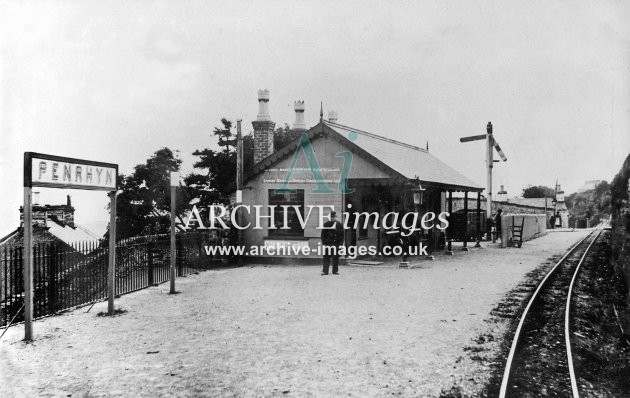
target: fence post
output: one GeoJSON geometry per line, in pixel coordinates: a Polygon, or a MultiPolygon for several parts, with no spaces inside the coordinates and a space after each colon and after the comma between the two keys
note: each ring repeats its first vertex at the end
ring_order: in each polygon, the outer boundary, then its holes
{"type": "MultiPolygon", "coordinates": [[[[16,282],[17,289],[16,293],[20,293],[24,292],[25,288],[25,282],[23,277],[24,267],[24,261],[25,251],[26,251],[23,247],[19,247],[16,254],[15,272],[14,275],[16,282]]],[[[32,253],[32,248],[30,252],[32,253]]]]}
{"type": "Polygon", "coordinates": [[[176,257],[177,275],[179,276],[183,276],[183,262],[182,255],[183,257],[182,242],[182,237],[178,237],[176,240],[176,257]]]}
{"type": "Polygon", "coordinates": [[[7,325],[7,313],[6,309],[9,302],[8,298],[9,296],[8,292],[9,290],[8,281],[9,281],[8,277],[7,256],[7,248],[6,246],[2,248],[3,253],[2,260],[2,265],[3,278],[2,289],[0,289],[0,298],[5,304],[4,310],[0,311],[0,315],[3,317],[0,320],[0,325],[7,325]]]}
{"type": "Polygon", "coordinates": [[[57,311],[56,289],[55,276],[57,272],[57,266],[56,245],[52,243],[49,247],[49,263],[47,279],[48,279],[47,286],[47,296],[49,313],[53,313],[57,311]]]}
{"type": "Polygon", "coordinates": [[[147,247],[147,251],[148,273],[148,285],[153,287],[154,283],[154,276],[153,255],[153,242],[149,240],[147,247]]]}

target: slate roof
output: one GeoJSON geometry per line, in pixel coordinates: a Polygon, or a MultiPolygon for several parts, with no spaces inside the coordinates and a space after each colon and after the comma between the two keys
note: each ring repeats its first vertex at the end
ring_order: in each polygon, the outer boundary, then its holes
{"type": "Polygon", "coordinates": [[[75,224],[74,228],[68,225],[61,225],[57,223],[53,222],[48,222],[47,224],[49,228],[48,231],[53,235],[58,238],[62,241],[66,243],[70,243],[90,241],[98,240],[101,238],[99,236],[85,228],[75,224]]]}
{"type": "MultiPolygon", "coordinates": [[[[67,245],[68,243],[63,241],[56,236],[50,233],[47,227],[43,227],[38,225],[33,225],[33,243],[36,244],[51,242],[59,242],[67,245]]],[[[7,246],[23,247],[23,232],[22,228],[18,228],[8,235],[3,238],[0,242],[0,247],[7,246]]]]}
{"type": "MultiPolygon", "coordinates": [[[[46,226],[37,225],[33,225],[33,243],[56,242],[61,242],[67,245],[80,242],[100,240],[102,238],[89,230],[76,224],[72,227],[66,224],[63,225],[48,218],[46,226]]],[[[6,236],[0,239],[0,246],[22,246],[23,242],[23,232],[21,226],[6,236]]]]}
{"type": "Polygon", "coordinates": [[[409,179],[414,179],[418,177],[421,182],[428,182],[481,190],[484,188],[475,183],[424,149],[380,136],[337,124],[326,124],[341,134],[346,135],[351,132],[358,132],[358,138],[353,142],[358,146],[374,156],[399,173],[409,179]]]}
{"type": "MultiPolygon", "coordinates": [[[[475,191],[480,191],[485,189],[469,179],[431,154],[427,150],[374,134],[350,127],[325,121],[321,121],[306,132],[311,141],[323,135],[336,139],[355,153],[367,159],[378,167],[387,171],[392,177],[401,181],[418,178],[422,184],[439,185],[448,189],[475,191]],[[347,137],[350,132],[358,133],[357,140],[350,141],[347,137]]],[[[299,137],[255,165],[251,173],[247,176],[246,180],[250,179],[284,158],[293,154],[299,142],[299,137]]]]}

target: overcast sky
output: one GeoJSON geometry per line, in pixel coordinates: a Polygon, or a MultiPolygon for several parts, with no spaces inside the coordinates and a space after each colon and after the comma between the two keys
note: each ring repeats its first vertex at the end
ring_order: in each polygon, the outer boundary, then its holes
{"type": "MultiPolygon", "coordinates": [[[[516,197],[528,184],[553,186],[557,179],[569,194],[591,179],[611,180],[630,150],[630,1],[495,1],[345,2],[319,0],[302,2],[286,1],[106,1],[0,2],[0,182],[0,236],[18,227],[18,208],[23,202],[22,175],[24,150],[116,163],[125,175],[163,146],[179,150],[186,171],[192,170],[193,151],[214,143],[211,132],[221,118],[243,119],[245,132],[250,132],[257,113],[257,89],[270,89],[270,114],[277,125],[294,122],[293,100],[305,100],[308,126],[318,122],[320,100],[326,112],[336,110],[342,123],[422,147],[428,140],[431,153],[478,183],[486,186],[483,142],[460,144],[459,137],[485,133],[486,122],[493,121],[495,135],[509,160],[496,165],[494,182],[516,197]]],[[[66,194],[72,195],[78,223],[89,225],[107,220],[105,193],[40,189],[42,203],[64,203],[66,194]]]]}

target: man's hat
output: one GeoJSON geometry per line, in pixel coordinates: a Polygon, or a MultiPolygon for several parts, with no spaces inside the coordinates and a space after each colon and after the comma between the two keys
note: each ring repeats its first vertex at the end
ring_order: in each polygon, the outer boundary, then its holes
{"type": "Polygon", "coordinates": [[[331,217],[335,217],[337,215],[336,211],[331,211],[330,216],[331,217]]]}

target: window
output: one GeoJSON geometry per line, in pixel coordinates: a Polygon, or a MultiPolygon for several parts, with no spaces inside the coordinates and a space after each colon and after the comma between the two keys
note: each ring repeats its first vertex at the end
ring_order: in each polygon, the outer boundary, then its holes
{"type": "Polygon", "coordinates": [[[301,215],[304,215],[304,189],[295,190],[295,193],[277,193],[272,188],[269,192],[269,205],[275,205],[274,212],[274,220],[276,229],[269,229],[269,237],[284,237],[288,238],[295,237],[304,237],[304,230],[300,223],[295,207],[291,207],[287,208],[287,225],[290,229],[282,229],[284,221],[284,209],[280,206],[297,206],[301,215]]]}

